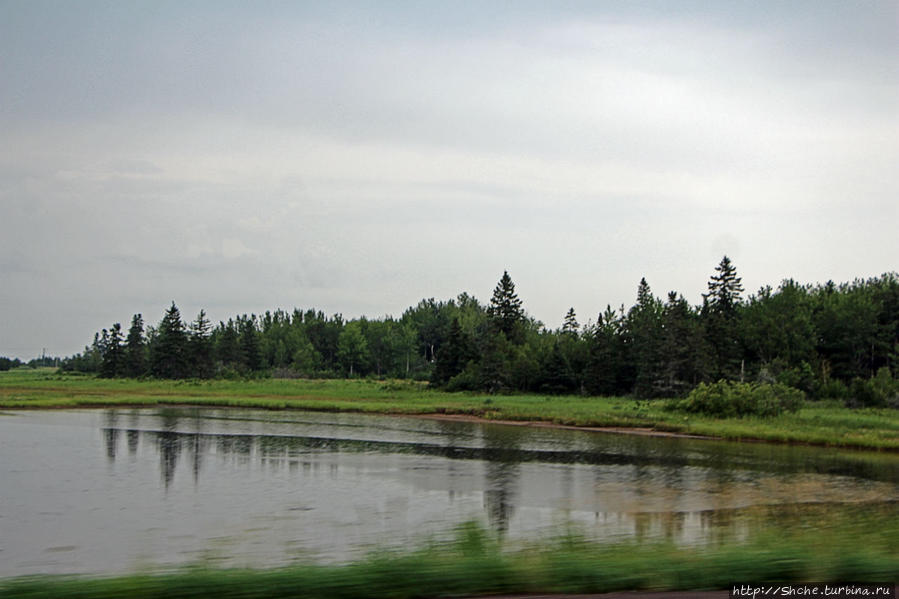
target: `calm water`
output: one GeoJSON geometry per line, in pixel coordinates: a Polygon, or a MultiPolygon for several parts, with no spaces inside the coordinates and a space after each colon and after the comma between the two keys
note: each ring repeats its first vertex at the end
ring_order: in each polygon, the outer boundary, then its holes
{"type": "Polygon", "coordinates": [[[686,545],[743,538],[758,528],[814,518],[815,527],[825,526],[829,513],[870,510],[899,516],[899,456],[760,444],[739,444],[364,415],[222,409],[142,409],[3,412],[0,422],[0,576],[45,572],[118,572],[205,560],[224,565],[270,566],[295,560],[340,561],[381,546],[409,546],[445,536],[460,522],[477,519],[511,541],[559,533],[571,525],[594,539],[667,538],[686,545]]]}

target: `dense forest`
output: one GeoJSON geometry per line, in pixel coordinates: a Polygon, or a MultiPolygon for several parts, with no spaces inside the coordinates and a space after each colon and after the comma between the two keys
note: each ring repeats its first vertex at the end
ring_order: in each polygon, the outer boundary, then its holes
{"type": "Polygon", "coordinates": [[[569,310],[560,329],[549,330],[526,313],[509,273],[503,273],[487,306],[465,293],[444,302],[426,298],[397,317],[348,319],[310,309],[237,316],[213,326],[202,310],[193,321],[185,324],[174,301],[157,326],[147,326],[139,313],[134,315],[127,331],[118,322],[96,334],[90,347],[63,362],[64,371],[94,372],[106,377],[204,378],[246,376],[308,377],[381,377],[422,379],[449,390],[522,391],[552,394],[631,395],[643,398],[683,396],[702,382],[723,380],[777,382],[802,390],[812,398],[835,398],[852,405],[886,405],[893,397],[899,357],[899,278],[896,273],[842,284],[805,285],[786,279],[775,289],[767,286],[747,298],[735,267],[725,255],[711,277],[701,305],[695,307],[673,291],[663,300],[655,296],[644,278],[637,287],[636,303],[628,309],[608,307],[589,323],[581,326],[573,309],[569,310]]]}

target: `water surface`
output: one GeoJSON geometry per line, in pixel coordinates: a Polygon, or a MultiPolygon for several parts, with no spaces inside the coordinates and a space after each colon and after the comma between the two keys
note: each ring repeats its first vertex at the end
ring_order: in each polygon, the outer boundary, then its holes
{"type": "Polygon", "coordinates": [[[849,510],[899,516],[899,455],[792,446],[729,443],[371,415],[200,408],[130,409],[3,412],[0,421],[0,576],[48,572],[110,573],[204,561],[231,566],[273,566],[296,560],[342,561],[378,547],[403,547],[446,536],[459,522],[478,520],[512,542],[560,532],[571,526],[600,541],[665,538],[683,544],[734,541],[764,526],[795,525],[813,519],[816,527],[826,526],[829,515],[849,510]]]}

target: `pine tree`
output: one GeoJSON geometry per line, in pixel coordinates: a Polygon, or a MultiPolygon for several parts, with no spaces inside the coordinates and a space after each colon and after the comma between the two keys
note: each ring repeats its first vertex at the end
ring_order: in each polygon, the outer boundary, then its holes
{"type": "Polygon", "coordinates": [[[521,329],[524,316],[521,301],[515,293],[515,286],[506,270],[496,287],[487,310],[488,319],[494,330],[501,332],[511,341],[518,343],[523,335],[521,329]]]}
{"type": "Polygon", "coordinates": [[[242,368],[242,359],[239,342],[239,335],[234,320],[229,318],[227,323],[221,322],[216,333],[215,352],[218,360],[223,368],[237,370],[242,368]]]}
{"type": "Polygon", "coordinates": [[[611,396],[619,392],[619,374],[620,362],[622,355],[620,321],[618,314],[608,305],[605,312],[599,315],[590,342],[589,354],[584,375],[584,385],[587,392],[593,395],[611,396]]]}
{"type": "Polygon", "coordinates": [[[112,378],[120,375],[124,373],[124,354],[122,344],[122,333],[120,323],[115,323],[108,332],[104,328],[103,333],[103,348],[100,371],[101,376],[107,378],[112,378]]]}
{"type": "Polygon", "coordinates": [[[242,361],[248,371],[256,371],[261,370],[263,366],[255,315],[248,316],[245,315],[238,319],[238,324],[240,336],[240,350],[242,357],[242,361]]]}
{"type": "Polygon", "coordinates": [[[184,378],[187,374],[187,337],[179,311],[173,301],[170,308],[165,314],[158,328],[156,336],[151,347],[151,373],[156,377],[169,379],[184,378]]]}
{"type": "Polygon", "coordinates": [[[742,301],[740,294],[744,291],[741,282],[741,278],[736,276],[736,269],[726,254],[715,269],[717,274],[712,276],[708,284],[709,293],[703,295],[704,299],[708,301],[709,308],[712,312],[732,316],[736,311],[738,306],[742,301]]]}
{"type": "Polygon", "coordinates": [[[706,337],[713,354],[713,378],[735,379],[740,375],[742,352],[739,336],[739,314],[738,309],[742,302],[740,294],[744,291],[740,279],[736,274],[736,269],[726,254],[715,269],[717,274],[712,276],[708,284],[709,293],[703,295],[702,319],[705,326],[706,337]]]}
{"type": "Polygon", "coordinates": [[[200,378],[212,378],[214,368],[213,361],[213,348],[210,333],[210,322],[206,317],[205,311],[201,309],[195,321],[191,323],[188,342],[189,366],[193,375],[200,378]]]}
{"type": "Polygon", "coordinates": [[[571,307],[565,317],[562,328],[562,333],[569,336],[578,337],[580,326],[576,318],[574,307],[571,307]]]}
{"type": "Polygon", "coordinates": [[[139,377],[144,375],[146,371],[146,358],[144,338],[143,322],[141,314],[135,314],[132,319],[127,338],[125,348],[125,372],[126,376],[134,378],[139,377]]]}
{"type": "Polygon", "coordinates": [[[707,361],[707,354],[697,315],[685,299],[674,292],[670,292],[663,310],[662,321],[663,330],[661,341],[661,376],[658,382],[655,394],[669,397],[683,395],[705,378],[705,365],[707,361]]]}
{"type": "Polygon", "coordinates": [[[577,386],[577,380],[569,361],[563,351],[560,343],[557,339],[549,353],[545,355],[540,367],[541,375],[539,388],[541,392],[553,394],[571,393],[577,386]]]}
{"type": "Polygon", "coordinates": [[[642,278],[638,286],[637,303],[628,313],[627,322],[631,352],[630,356],[635,370],[634,392],[640,397],[650,397],[654,395],[656,386],[661,376],[661,353],[660,348],[662,304],[652,293],[646,279],[642,278]]]}

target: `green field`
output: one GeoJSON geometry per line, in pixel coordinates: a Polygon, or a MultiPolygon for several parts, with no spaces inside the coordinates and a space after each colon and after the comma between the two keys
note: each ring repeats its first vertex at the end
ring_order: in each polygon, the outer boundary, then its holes
{"type": "Polygon", "coordinates": [[[406,381],[272,379],[187,381],[110,379],[58,374],[51,370],[31,370],[21,369],[0,373],[0,408],[64,408],[96,406],[182,404],[275,409],[294,409],[367,412],[389,414],[438,414],[475,416],[489,420],[538,421],[563,425],[653,430],[716,437],[733,440],[758,440],[855,448],[899,450],[899,409],[850,409],[834,403],[809,402],[797,412],[770,418],[745,417],[720,419],[665,410],[665,401],[637,401],[630,398],[450,393],[430,389],[426,383],[406,381]]]}

